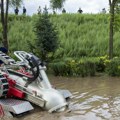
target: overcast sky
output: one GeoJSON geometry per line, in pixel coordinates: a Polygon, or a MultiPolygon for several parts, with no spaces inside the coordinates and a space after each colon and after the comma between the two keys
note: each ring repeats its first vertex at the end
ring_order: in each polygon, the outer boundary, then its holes
{"type": "MultiPolygon", "coordinates": [[[[105,9],[108,10],[108,0],[66,0],[65,5],[64,3],[64,7],[68,13],[76,13],[79,8],[81,8],[82,9],[84,13],[99,13],[103,8],[107,8],[105,9]]],[[[46,4],[49,9],[50,7],[49,1],[51,0],[24,0],[23,5],[24,6],[25,6],[27,10],[27,14],[30,15],[35,14],[33,13],[37,13],[37,10],[40,5],[42,9],[46,4]]],[[[22,8],[19,8],[20,13],[22,13],[22,8]]],[[[12,8],[11,12],[15,11],[12,8]]],[[[61,13],[61,11],[57,11],[60,13],[61,13]]],[[[51,12],[51,10],[48,11],[51,12]]]]}

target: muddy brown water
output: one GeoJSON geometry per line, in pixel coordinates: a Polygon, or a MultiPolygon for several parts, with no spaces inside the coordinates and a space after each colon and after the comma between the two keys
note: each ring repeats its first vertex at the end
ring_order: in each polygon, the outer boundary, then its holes
{"type": "Polygon", "coordinates": [[[70,90],[73,96],[71,98],[69,107],[65,112],[59,113],[55,113],[51,114],[46,111],[41,110],[39,107],[35,106],[35,110],[31,111],[31,112],[21,116],[17,118],[8,118],[6,117],[3,119],[8,120],[120,120],[120,78],[115,78],[103,76],[101,77],[95,77],[79,78],[75,78],[57,77],[49,76],[49,78],[52,84],[58,88],[70,90]]]}

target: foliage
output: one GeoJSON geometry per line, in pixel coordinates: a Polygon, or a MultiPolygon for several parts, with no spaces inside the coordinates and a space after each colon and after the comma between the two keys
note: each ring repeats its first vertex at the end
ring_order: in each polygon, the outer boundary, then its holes
{"type": "Polygon", "coordinates": [[[110,15],[109,28],[109,59],[112,59],[113,58],[114,46],[113,47],[114,40],[114,36],[115,30],[114,32],[115,21],[115,17],[116,9],[118,13],[118,11],[116,7],[118,4],[119,6],[120,0],[109,0],[110,11],[110,15]]]}
{"type": "Polygon", "coordinates": [[[54,62],[50,64],[50,66],[52,69],[55,75],[68,76],[83,76],[81,77],[88,76],[94,76],[96,71],[96,63],[98,62],[97,59],[89,58],[76,59],[76,60],[71,58],[67,58],[67,59],[56,61],[52,61],[54,62]]]}
{"type": "Polygon", "coordinates": [[[20,7],[20,5],[22,1],[23,0],[1,0],[0,6],[1,12],[1,17],[2,31],[2,42],[3,46],[9,50],[9,46],[8,33],[8,17],[9,7],[10,5],[18,7],[19,5],[20,7]]]}
{"type": "Polygon", "coordinates": [[[106,16],[101,14],[97,15],[92,15],[86,14],[82,15],[76,14],[68,14],[64,15],[52,16],[52,21],[58,26],[60,33],[59,37],[61,40],[61,45],[59,49],[57,51],[55,55],[55,58],[63,57],[64,58],[65,56],[70,57],[89,56],[101,56],[106,54],[108,46],[107,47],[108,33],[108,24],[107,20],[108,18],[107,14],[106,16]],[[57,20],[57,24],[56,22],[57,20]]]}
{"type": "Polygon", "coordinates": [[[20,7],[23,1],[24,0],[9,0],[9,6],[14,7],[20,7]]]}
{"type": "Polygon", "coordinates": [[[35,35],[33,31],[33,23],[34,22],[30,21],[29,17],[26,17],[26,18],[23,16],[17,16],[17,17],[13,15],[9,16],[9,27],[8,25],[9,29],[8,36],[9,40],[10,50],[11,53],[14,51],[18,50],[22,50],[32,52],[34,52],[32,47],[31,49],[29,45],[28,43],[31,43],[34,47],[35,42],[33,40],[35,39],[35,35]]]}
{"type": "Polygon", "coordinates": [[[96,72],[105,72],[105,69],[107,65],[110,61],[108,56],[106,55],[104,56],[98,57],[98,61],[99,61],[96,66],[97,66],[96,70],[98,71],[96,72]]]}
{"type": "Polygon", "coordinates": [[[50,2],[52,9],[61,9],[62,8],[64,3],[66,0],[50,0],[50,2]]]}
{"type": "MultiPolygon", "coordinates": [[[[68,14],[62,15],[64,14],[60,15],[51,15],[49,16],[52,23],[56,26],[59,31],[60,46],[55,53],[53,62],[50,65],[51,67],[54,71],[55,75],[72,76],[86,76],[95,75],[96,72],[102,72],[106,71],[109,75],[119,75],[119,71],[118,68],[120,68],[119,61],[111,62],[106,55],[108,50],[108,19],[109,15],[98,14],[94,15],[90,14],[68,14]]],[[[31,17],[29,16],[21,16],[9,15],[9,33],[8,37],[10,42],[10,51],[11,53],[16,50],[23,50],[36,53],[39,49],[36,50],[35,40],[36,38],[35,34],[33,31],[33,26],[36,21],[39,15],[35,15],[31,17]]],[[[119,31],[116,31],[115,35],[114,36],[114,56],[116,56],[120,57],[119,48],[120,44],[119,40],[120,36],[119,31]]]]}
{"type": "MultiPolygon", "coordinates": [[[[56,26],[59,32],[60,47],[57,50],[54,55],[54,59],[64,58],[65,57],[69,57],[73,58],[74,57],[79,58],[82,56],[87,57],[91,57],[104,56],[107,54],[108,50],[108,21],[109,15],[98,14],[94,15],[90,14],[64,14],[60,15],[50,15],[51,22],[56,26]]],[[[21,16],[9,15],[9,33],[8,37],[9,41],[10,51],[19,50],[23,50],[32,52],[33,50],[28,47],[26,47],[27,41],[29,41],[36,47],[34,44],[35,42],[35,34],[33,31],[33,27],[34,23],[38,17],[37,15],[31,16],[33,17],[27,16],[21,16]]],[[[120,35],[118,30],[114,35],[114,56],[120,56],[119,49],[120,43],[119,41],[120,35]]]]}
{"type": "Polygon", "coordinates": [[[52,23],[51,21],[50,23],[50,18],[48,14],[44,13],[46,14],[39,15],[39,17],[35,24],[35,28],[36,42],[37,49],[39,49],[40,50],[42,59],[44,60],[48,59],[49,53],[54,53],[58,46],[58,35],[57,31],[55,27],[52,23]]]}
{"type": "Polygon", "coordinates": [[[3,29],[2,28],[2,24],[0,22],[0,45],[2,42],[2,38],[3,40],[2,35],[3,29]]]}
{"type": "Polygon", "coordinates": [[[119,31],[120,33],[120,19],[119,14],[115,14],[114,21],[114,30],[115,32],[119,31]]]}
{"type": "Polygon", "coordinates": [[[115,7],[115,12],[116,14],[120,14],[120,5],[116,4],[115,7]]]}
{"type": "Polygon", "coordinates": [[[97,75],[95,74],[99,72],[101,73],[106,72],[108,75],[113,76],[120,76],[120,59],[119,57],[115,57],[112,59],[110,61],[108,56],[103,56],[99,57],[93,57],[95,58],[90,57],[78,59],[69,58],[65,59],[61,60],[63,59],[56,61],[58,60],[52,61],[54,62],[50,64],[50,69],[51,67],[55,75],[64,76],[83,76],[81,77],[89,76],[93,76],[97,75]]]}
{"type": "Polygon", "coordinates": [[[120,2],[119,0],[117,0],[117,4],[115,4],[114,13],[115,11],[114,22],[114,28],[115,32],[118,31],[120,31],[120,16],[119,18],[120,12],[120,6],[119,2],[120,2]]]}
{"type": "Polygon", "coordinates": [[[120,76],[120,58],[116,57],[114,58],[107,64],[106,68],[106,72],[111,76],[120,76]]]}

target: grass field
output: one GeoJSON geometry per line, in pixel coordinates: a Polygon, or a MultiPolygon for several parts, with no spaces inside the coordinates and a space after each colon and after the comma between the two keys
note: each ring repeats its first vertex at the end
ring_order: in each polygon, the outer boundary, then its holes
{"type": "MultiPolygon", "coordinates": [[[[101,56],[106,55],[108,52],[109,29],[109,15],[103,14],[63,14],[61,15],[50,15],[51,17],[51,21],[56,25],[59,32],[60,47],[59,47],[54,56],[56,58],[63,57],[75,57],[79,58],[82,56],[90,57],[101,56]]],[[[9,20],[9,33],[8,37],[9,39],[10,51],[19,50],[31,51],[33,49],[29,47],[28,43],[30,42],[34,45],[35,38],[34,27],[34,23],[37,17],[37,15],[33,15],[32,17],[28,16],[18,16],[10,15],[9,20]]],[[[114,36],[114,55],[116,56],[120,56],[119,48],[120,50],[120,44],[119,40],[120,36],[119,32],[116,32],[114,36]]]]}

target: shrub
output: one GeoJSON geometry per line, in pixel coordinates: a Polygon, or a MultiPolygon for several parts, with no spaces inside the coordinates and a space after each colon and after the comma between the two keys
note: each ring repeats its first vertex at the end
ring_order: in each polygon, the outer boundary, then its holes
{"type": "Polygon", "coordinates": [[[55,75],[70,76],[83,76],[81,77],[88,76],[94,76],[96,72],[96,62],[98,61],[89,59],[87,61],[86,57],[85,59],[79,59],[81,60],[75,59],[74,59],[68,58],[70,59],[59,60],[63,62],[54,61],[54,62],[50,64],[50,66],[52,69],[55,75]]]}
{"type": "Polygon", "coordinates": [[[80,60],[79,61],[77,67],[79,68],[77,69],[78,75],[83,76],[81,77],[88,76],[94,76],[96,72],[96,67],[97,59],[89,58],[84,58],[80,60]]]}
{"type": "Polygon", "coordinates": [[[120,58],[114,58],[107,64],[106,68],[106,72],[111,76],[120,76],[120,58]]]}
{"type": "Polygon", "coordinates": [[[96,76],[94,75],[98,72],[106,72],[108,75],[113,76],[120,76],[120,58],[118,57],[113,58],[112,60],[108,60],[108,57],[107,56],[103,56],[101,57],[91,58],[89,58],[85,57],[87,58],[75,59],[69,58],[62,60],[55,61],[51,64],[50,68],[51,67],[55,75],[66,76],[79,76],[83,77],[88,76],[96,76]]]}
{"type": "Polygon", "coordinates": [[[54,63],[50,63],[49,65],[53,71],[55,76],[66,76],[67,74],[65,64],[64,62],[56,62],[54,63]]]}
{"type": "Polygon", "coordinates": [[[97,72],[105,72],[105,69],[108,62],[109,64],[109,59],[107,55],[99,57],[98,58],[98,62],[96,66],[98,66],[96,68],[97,72]]]}

